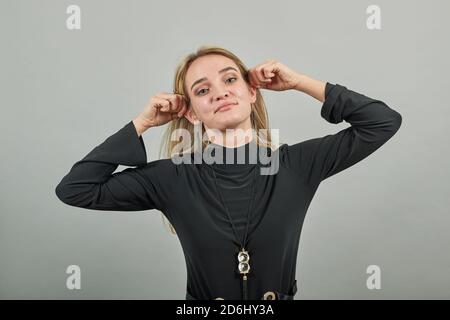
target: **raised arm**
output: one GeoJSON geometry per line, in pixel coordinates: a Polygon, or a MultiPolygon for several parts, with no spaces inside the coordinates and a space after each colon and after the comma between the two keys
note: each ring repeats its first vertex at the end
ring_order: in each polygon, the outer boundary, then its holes
{"type": "Polygon", "coordinates": [[[322,181],[364,159],[388,141],[399,130],[402,120],[401,114],[387,106],[383,101],[374,99],[348,89],[338,84],[334,85],[327,82],[324,89],[320,81],[311,79],[306,77],[306,82],[300,83],[296,89],[314,96],[320,101],[320,97],[323,91],[325,97],[321,110],[321,116],[329,122],[336,124],[346,120],[351,126],[336,133],[304,141],[288,147],[289,161],[311,184],[317,185],[322,181]]]}
{"type": "Polygon", "coordinates": [[[163,210],[168,197],[164,190],[168,189],[164,186],[174,173],[173,165],[170,160],[159,160],[148,163],[144,143],[132,120],[122,128],[112,135],[86,155],[83,159],[75,163],[70,170],[59,183],[55,190],[57,197],[66,204],[83,208],[99,210],[134,211],[150,209],[163,210]],[[113,173],[119,165],[133,166],[137,168],[128,168],[120,172],[113,173]]]}
{"type": "Polygon", "coordinates": [[[173,198],[172,187],[176,180],[178,173],[178,167],[169,159],[162,159],[147,163],[145,146],[141,134],[152,127],[162,125],[177,117],[181,117],[186,111],[186,104],[181,95],[166,93],[159,93],[152,96],[142,112],[135,118],[93,150],[81,160],[75,163],[69,172],[56,187],[55,191],[58,198],[63,202],[69,205],[85,208],[99,210],[132,211],[156,209],[164,212],[171,195],[173,198]],[[133,166],[137,168],[128,168],[120,172],[113,173],[119,165],[133,166]]]}
{"type": "Polygon", "coordinates": [[[294,71],[278,61],[271,59],[264,62],[249,70],[249,80],[252,86],[270,90],[281,91],[294,89],[307,94],[322,102],[321,115],[327,121],[335,124],[344,121],[349,122],[351,126],[337,133],[301,142],[290,146],[284,145],[279,148],[284,151],[285,163],[314,187],[318,186],[320,182],[364,159],[388,141],[399,130],[402,120],[401,114],[389,107],[382,101],[370,98],[338,84],[325,83],[294,71]]]}

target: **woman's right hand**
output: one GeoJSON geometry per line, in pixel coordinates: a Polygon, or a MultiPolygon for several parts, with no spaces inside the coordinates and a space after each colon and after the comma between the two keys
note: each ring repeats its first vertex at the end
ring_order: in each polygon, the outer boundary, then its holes
{"type": "Polygon", "coordinates": [[[187,112],[187,103],[183,95],[171,93],[159,93],[150,98],[150,99],[144,110],[139,114],[137,118],[133,120],[139,135],[148,128],[163,125],[176,118],[180,118],[187,112]]]}

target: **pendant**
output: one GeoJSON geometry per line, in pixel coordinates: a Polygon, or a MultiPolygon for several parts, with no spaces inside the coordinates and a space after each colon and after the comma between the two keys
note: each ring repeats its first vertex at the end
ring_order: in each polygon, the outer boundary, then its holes
{"type": "Polygon", "coordinates": [[[238,269],[240,273],[241,274],[245,275],[250,272],[250,267],[249,263],[250,257],[248,252],[243,248],[242,248],[237,257],[238,259],[238,269]]]}

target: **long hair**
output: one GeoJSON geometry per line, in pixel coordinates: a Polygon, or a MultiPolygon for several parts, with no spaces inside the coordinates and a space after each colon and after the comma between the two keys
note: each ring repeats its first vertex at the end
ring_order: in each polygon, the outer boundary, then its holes
{"type": "MultiPolygon", "coordinates": [[[[215,54],[222,55],[234,61],[238,67],[242,77],[249,85],[249,77],[248,70],[241,60],[234,54],[228,50],[218,46],[208,45],[203,45],[198,48],[196,52],[188,54],[181,60],[176,68],[173,86],[173,92],[184,96],[186,100],[188,108],[192,107],[190,103],[189,92],[186,88],[186,75],[189,67],[196,59],[209,54],[215,54]]],[[[261,146],[267,147],[272,149],[274,148],[269,130],[269,122],[266,107],[262,96],[258,88],[256,91],[256,101],[251,106],[251,112],[250,116],[252,128],[256,134],[256,143],[261,146]]],[[[167,158],[171,158],[174,153],[175,146],[179,146],[180,142],[173,138],[173,133],[180,129],[187,130],[192,138],[194,137],[194,125],[185,118],[176,118],[170,121],[163,135],[160,151],[160,158],[162,154],[167,158]]],[[[193,152],[197,151],[194,143],[194,139],[190,139],[190,145],[183,145],[182,150],[189,150],[193,152]]],[[[176,234],[174,227],[167,221],[171,234],[176,234]]],[[[201,137],[203,137],[205,128],[202,123],[201,128],[201,137]]],[[[202,139],[201,147],[206,148],[207,142],[202,139]]],[[[163,222],[167,219],[162,214],[163,222]]]]}

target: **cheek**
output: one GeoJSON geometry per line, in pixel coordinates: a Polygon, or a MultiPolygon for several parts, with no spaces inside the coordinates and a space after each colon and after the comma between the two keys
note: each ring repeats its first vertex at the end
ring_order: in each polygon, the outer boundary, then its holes
{"type": "Polygon", "coordinates": [[[202,121],[211,117],[210,115],[213,110],[213,106],[211,106],[210,102],[205,99],[196,99],[195,101],[191,101],[191,102],[198,117],[202,121]]]}
{"type": "Polygon", "coordinates": [[[247,87],[240,87],[235,90],[235,91],[236,96],[240,97],[238,98],[245,101],[251,101],[251,94],[248,89],[247,87]]]}

